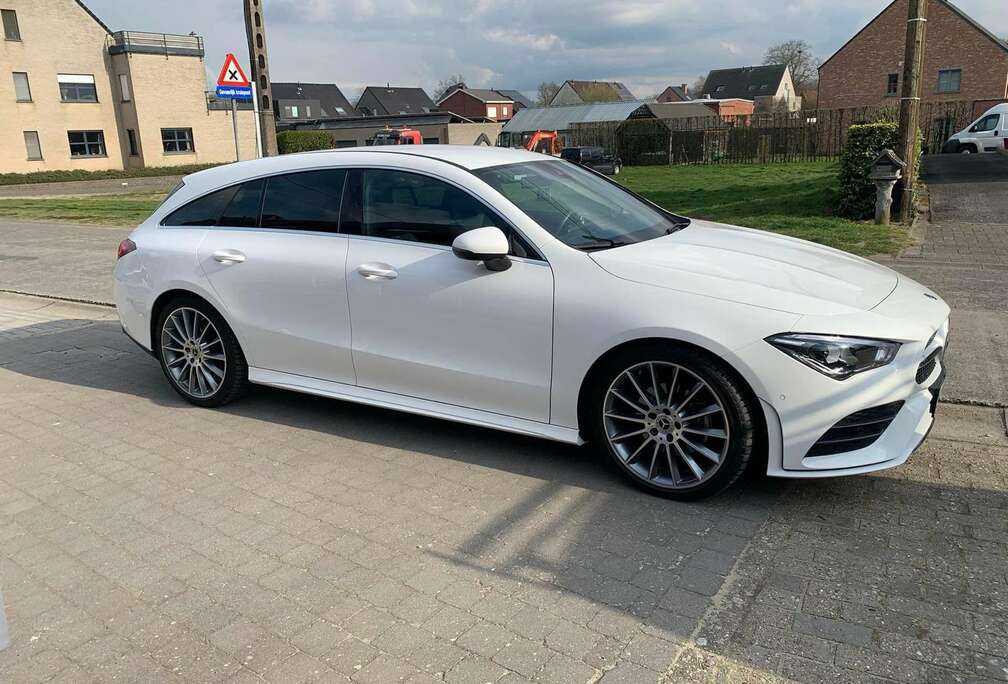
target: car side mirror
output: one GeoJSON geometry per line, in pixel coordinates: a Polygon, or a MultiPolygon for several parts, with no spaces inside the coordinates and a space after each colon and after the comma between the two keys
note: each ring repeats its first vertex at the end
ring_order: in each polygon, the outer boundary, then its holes
{"type": "Polygon", "coordinates": [[[494,226],[488,226],[468,231],[460,235],[453,241],[452,250],[456,257],[464,260],[475,261],[482,261],[488,270],[495,271],[505,271],[512,265],[508,255],[510,248],[508,239],[501,229],[494,226]]]}

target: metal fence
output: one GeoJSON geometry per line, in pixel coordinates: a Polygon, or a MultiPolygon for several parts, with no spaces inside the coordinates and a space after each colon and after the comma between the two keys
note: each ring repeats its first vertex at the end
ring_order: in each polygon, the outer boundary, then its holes
{"type": "MultiPolygon", "coordinates": [[[[670,119],[631,119],[620,122],[575,123],[570,132],[575,144],[600,146],[620,157],[626,165],[744,163],[826,160],[837,158],[841,154],[850,125],[898,119],[898,107],[886,106],[791,112],[776,112],[737,116],[670,119]]],[[[969,101],[922,104],[919,118],[924,153],[937,153],[949,136],[965,127],[976,118],[974,103],[969,101]]]]}

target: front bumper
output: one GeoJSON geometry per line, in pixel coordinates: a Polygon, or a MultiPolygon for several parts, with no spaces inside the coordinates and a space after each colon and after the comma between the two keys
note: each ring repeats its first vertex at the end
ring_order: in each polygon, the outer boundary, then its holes
{"type": "Polygon", "coordinates": [[[940,354],[930,372],[918,381],[917,372],[922,362],[935,350],[945,350],[949,328],[946,320],[927,342],[905,343],[894,361],[887,366],[855,376],[844,381],[836,381],[803,367],[799,378],[795,378],[794,360],[774,350],[779,357],[763,355],[764,372],[788,380],[774,385],[779,393],[761,400],[769,436],[768,476],[794,478],[818,478],[866,473],[902,465],[926,438],[933,424],[936,405],[945,374],[944,355],[940,354]],[[891,422],[874,442],[862,448],[824,455],[809,455],[810,450],[829,430],[851,414],[893,402],[904,402],[891,422]]]}

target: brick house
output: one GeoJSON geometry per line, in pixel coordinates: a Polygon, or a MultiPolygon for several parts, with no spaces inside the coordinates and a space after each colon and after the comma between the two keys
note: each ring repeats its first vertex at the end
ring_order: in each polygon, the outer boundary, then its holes
{"type": "Polygon", "coordinates": [[[691,101],[693,99],[689,94],[688,84],[683,84],[679,86],[669,86],[656,97],[656,102],[662,103],[691,101]]]}
{"type": "Polygon", "coordinates": [[[566,80],[550,101],[549,106],[574,105],[601,102],[635,101],[636,99],[624,84],[620,82],[566,80]]]}
{"type": "Polygon", "coordinates": [[[440,110],[450,112],[469,119],[486,119],[498,121],[506,121],[512,117],[515,104],[512,99],[503,95],[498,91],[486,89],[472,89],[463,87],[450,90],[437,104],[440,110]]]}
{"type": "MultiPolygon", "coordinates": [[[[1008,45],[952,4],[944,0],[929,2],[920,96],[923,102],[1000,100],[1008,97],[1008,45]]],[[[895,0],[819,67],[819,108],[826,109],[879,105],[899,102],[909,0],[895,0]]]]}

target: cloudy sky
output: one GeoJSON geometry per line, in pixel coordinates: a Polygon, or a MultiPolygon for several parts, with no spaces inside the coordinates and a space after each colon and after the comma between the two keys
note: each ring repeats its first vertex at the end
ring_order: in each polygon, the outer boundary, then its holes
{"type": "MultiPolygon", "coordinates": [[[[350,98],[368,84],[419,85],[431,92],[438,80],[460,72],[471,87],[512,88],[532,93],[543,80],[590,79],[623,81],[639,97],[651,96],[669,84],[690,83],[710,69],[760,63],[767,45],[796,37],[808,41],[821,58],[829,56],[887,4],[887,0],[577,0],[263,0],[273,81],[336,82],[350,98]]],[[[208,71],[214,79],[226,53],[232,51],[247,65],[241,0],[84,0],[113,30],[128,29],[175,33],[196,32],[206,37],[208,71]]],[[[1008,36],[1008,12],[1004,11],[1006,0],[956,0],[957,5],[999,36],[1008,36]]]]}

